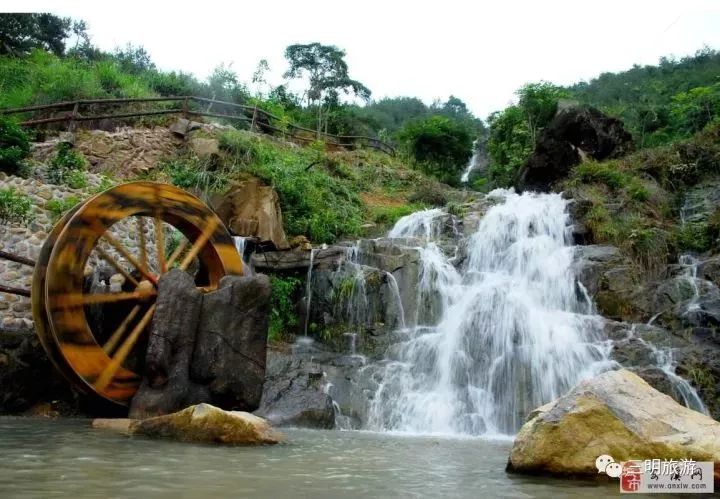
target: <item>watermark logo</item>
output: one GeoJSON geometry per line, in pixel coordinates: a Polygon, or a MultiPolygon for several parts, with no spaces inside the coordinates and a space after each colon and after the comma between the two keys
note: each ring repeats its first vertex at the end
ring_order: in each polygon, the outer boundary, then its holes
{"type": "Polygon", "coordinates": [[[611,477],[620,479],[620,492],[625,493],[714,493],[713,462],[698,462],[689,459],[675,460],[662,460],[658,459],[625,461],[621,463],[617,462],[609,455],[601,455],[594,461],[599,473],[604,473],[611,477]]]}

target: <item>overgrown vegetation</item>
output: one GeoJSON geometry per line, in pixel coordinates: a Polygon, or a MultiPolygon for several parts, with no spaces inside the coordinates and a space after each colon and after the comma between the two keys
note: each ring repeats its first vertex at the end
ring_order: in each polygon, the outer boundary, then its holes
{"type": "Polygon", "coordinates": [[[86,164],[84,157],[73,149],[71,144],[64,142],[60,142],[57,147],[57,151],[55,156],[48,165],[47,170],[47,179],[52,183],[68,186],[75,189],[86,188],[88,184],[85,170],[86,164]]]}
{"type": "Polygon", "coordinates": [[[50,199],[45,205],[45,209],[50,212],[53,222],[57,222],[61,218],[69,211],[83,200],[78,196],[72,195],[62,199],[50,199]]]}
{"type": "Polygon", "coordinates": [[[616,73],[604,73],[588,82],[577,83],[567,89],[571,96],[620,118],[631,133],[640,147],[652,147],[669,143],[685,138],[701,130],[720,114],[720,83],[716,80],[720,70],[720,52],[706,47],[691,56],[678,59],[662,57],[657,65],[635,66],[629,70],[616,73]]]}
{"type": "Polygon", "coordinates": [[[271,276],[270,280],[271,284],[271,312],[269,321],[268,338],[268,342],[275,342],[287,339],[295,332],[299,324],[297,314],[294,307],[294,300],[296,296],[296,292],[300,289],[302,281],[295,277],[283,277],[271,276]]]}
{"type": "Polygon", "coordinates": [[[11,187],[0,188],[0,222],[5,223],[27,223],[33,219],[32,200],[26,195],[18,191],[11,187]]]}
{"type": "Polygon", "coordinates": [[[474,137],[472,130],[460,123],[443,116],[431,116],[431,117],[408,122],[398,133],[398,138],[413,159],[422,171],[450,185],[459,185],[460,176],[471,155],[471,150],[474,137]]]}
{"type": "MultiPolygon", "coordinates": [[[[261,60],[248,83],[243,82],[230,66],[219,64],[205,82],[185,73],[159,71],[143,47],[128,45],[111,52],[101,51],[90,42],[85,23],[47,14],[15,14],[0,16],[0,109],[89,98],[193,95],[259,107],[280,118],[275,125],[284,130],[291,122],[325,133],[344,135],[367,135],[408,147],[399,131],[411,120],[442,117],[472,136],[470,142],[483,132],[483,125],[459,98],[451,96],[444,102],[438,101],[429,106],[417,99],[405,97],[388,98],[375,102],[369,100],[372,91],[360,82],[351,78],[344,51],[338,47],[316,43],[289,45],[284,53],[288,66],[283,83],[273,86],[264,77],[271,69],[265,59],[261,60]],[[299,80],[306,91],[300,95],[289,91],[291,80],[299,80]],[[346,95],[364,100],[365,106],[346,101],[346,95]],[[75,41],[75,47],[64,46],[71,36],[75,41]]],[[[467,146],[461,159],[453,150],[455,143],[440,141],[433,145],[434,154],[416,158],[425,170],[446,181],[456,182],[458,175],[448,174],[448,169],[455,171],[463,166],[470,152],[467,139],[461,143],[467,146]],[[446,158],[458,158],[459,164],[448,164],[446,158]]],[[[132,108],[144,106],[135,103],[132,108]]]]}
{"type": "Polygon", "coordinates": [[[22,167],[22,161],[29,155],[30,149],[29,141],[25,132],[14,122],[4,117],[0,116],[0,170],[10,174],[16,174],[22,167]]]}
{"type": "Polygon", "coordinates": [[[651,271],[658,270],[669,261],[674,260],[679,253],[688,251],[703,252],[716,247],[720,233],[720,211],[715,211],[706,222],[681,223],[679,213],[686,190],[705,179],[720,173],[720,125],[711,127],[689,139],[666,147],[644,150],[620,159],[602,162],[586,162],[576,166],[563,186],[579,202],[587,205],[582,217],[595,243],[608,243],[625,249],[642,268],[651,271]]]}

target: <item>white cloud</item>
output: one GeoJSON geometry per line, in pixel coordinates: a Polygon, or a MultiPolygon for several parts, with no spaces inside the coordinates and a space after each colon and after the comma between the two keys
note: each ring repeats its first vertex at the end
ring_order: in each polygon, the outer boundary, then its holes
{"type": "Polygon", "coordinates": [[[375,98],[400,95],[417,96],[428,102],[454,94],[464,100],[481,117],[505,106],[513,97],[513,91],[527,81],[547,80],[564,85],[593,77],[604,71],[618,71],[637,64],[655,64],[661,55],[689,55],[704,45],[720,48],[720,8],[715,0],[605,0],[601,3],[563,0],[541,2],[513,0],[486,2],[465,0],[419,1],[364,0],[360,3],[323,0],[244,2],[206,0],[163,2],[131,0],[117,2],[5,0],[3,11],[48,11],[87,20],[94,43],[107,50],[128,42],[144,45],[160,68],[189,71],[204,79],[219,62],[231,63],[243,81],[249,81],[259,59],[266,58],[274,72],[270,76],[277,84],[285,67],[283,48],[292,43],[318,41],[346,49],[351,75],[369,86],[375,98]]]}

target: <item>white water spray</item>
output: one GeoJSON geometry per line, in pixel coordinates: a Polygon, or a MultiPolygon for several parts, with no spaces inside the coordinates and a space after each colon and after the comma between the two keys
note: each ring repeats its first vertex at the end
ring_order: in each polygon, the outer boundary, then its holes
{"type": "Polygon", "coordinates": [[[600,318],[587,313],[590,309],[586,299],[578,290],[572,268],[572,251],[566,202],[557,194],[516,194],[510,191],[496,191],[505,202],[490,208],[468,243],[468,262],[464,273],[458,272],[435,242],[439,233],[441,210],[426,210],[401,219],[390,233],[389,237],[422,237],[428,242],[420,251],[422,268],[418,289],[419,311],[408,340],[390,347],[379,387],[371,404],[368,424],[369,428],[419,433],[513,433],[519,428],[529,411],[562,395],[579,381],[609,368],[606,349],[600,339],[600,318]]]}
{"type": "Polygon", "coordinates": [[[477,144],[477,140],[475,140],[472,145],[472,155],[464,172],[461,177],[461,183],[467,183],[469,179],[469,175],[475,166],[477,162],[478,155],[477,144]]]}

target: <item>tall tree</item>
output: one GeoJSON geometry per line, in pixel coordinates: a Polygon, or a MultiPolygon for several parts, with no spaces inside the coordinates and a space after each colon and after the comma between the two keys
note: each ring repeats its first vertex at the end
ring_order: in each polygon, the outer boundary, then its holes
{"type": "Polygon", "coordinates": [[[289,68],[284,75],[285,78],[302,78],[307,76],[309,85],[305,95],[309,106],[316,106],[318,135],[327,125],[327,117],[330,109],[339,102],[340,93],[353,94],[367,100],[371,94],[370,90],[360,82],[349,77],[348,66],[344,59],[346,53],[338,47],[316,43],[306,44],[296,44],[288,46],[285,52],[285,56],[289,63],[289,68]]]}
{"type": "Polygon", "coordinates": [[[72,28],[77,28],[77,33],[84,33],[85,26],[73,26],[70,18],[63,18],[47,13],[11,13],[0,15],[0,55],[24,55],[37,48],[45,49],[57,55],[63,55],[65,48],[65,41],[70,34],[72,28]]]}

